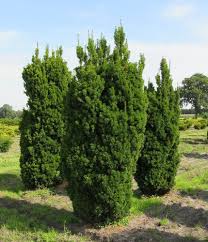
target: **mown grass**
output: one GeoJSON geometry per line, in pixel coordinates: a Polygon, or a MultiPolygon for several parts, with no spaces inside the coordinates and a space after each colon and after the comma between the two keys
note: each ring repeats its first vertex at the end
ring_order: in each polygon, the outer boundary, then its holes
{"type": "Polygon", "coordinates": [[[191,154],[190,155],[190,156],[196,154],[207,153],[208,151],[208,143],[206,137],[207,139],[207,132],[208,128],[200,130],[193,129],[189,129],[185,131],[181,131],[180,134],[180,141],[179,150],[181,155],[191,154]]]}
{"type": "Polygon", "coordinates": [[[183,191],[190,192],[196,190],[208,190],[208,171],[198,170],[194,170],[196,171],[186,172],[186,173],[176,177],[176,188],[183,191]]]}
{"type": "Polygon", "coordinates": [[[208,191],[208,150],[207,133],[207,129],[199,130],[192,129],[185,131],[181,131],[181,140],[179,148],[181,156],[184,160],[180,167],[179,172],[176,178],[176,189],[183,192],[193,195],[201,191],[208,191]]]}
{"type": "MultiPolygon", "coordinates": [[[[20,178],[18,137],[16,139],[10,151],[6,153],[0,153],[0,241],[19,241],[23,242],[34,241],[46,241],[50,242],[57,241],[90,241],[89,237],[78,235],[79,229],[82,225],[81,221],[74,215],[71,201],[70,200],[64,191],[60,194],[55,190],[46,189],[30,191],[25,190],[20,178]],[[73,235],[71,231],[76,232],[73,235]]],[[[123,224],[124,226],[133,216],[142,214],[150,207],[161,203],[160,198],[155,197],[149,198],[144,198],[135,194],[132,200],[132,207],[129,216],[113,225],[123,224]]]]}
{"type": "MultiPolygon", "coordinates": [[[[65,191],[60,192],[55,189],[53,190],[46,189],[31,191],[25,190],[20,178],[19,157],[19,141],[17,137],[9,152],[0,154],[0,241],[7,242],[14,242],[45,241],[49,242],[62,241],[91,241],[89,237],[78,234],[83,230],[83,223],[74,215],[73,211],[72,204],[65,191]]],[[[185,163],[182,163],[179,174],[177,175],[175,188],[182,192],[189,192],[204,191],[208,190],[208,172],[204,168],[208,162],[205,155],[208,154],[208,145],[206,142],[206,130],[191,130],[181,131],[180,153],[185,163]]],[[[131,218],[143,214],[148,210],[156,207],[162,205],[162,199],[158,197],[143,197],[136,192],[135,193],[132,199],[132,205],[129,216],[120,221],[118,224],[127,225],[131,218]]],[[[167,224],[166,218],[161,219],[162,226],[167,224]]]]}
{"type": "Polygon", "coordinates": [[[15,142],[12,148],[9,152],[0,154],[0,241],[6,242],[9,241],[13,242],[46,241],[50,242],[63,241],[90,241],[90,239],[84,236],[73,235],[68,228],[70,223],[78,222],[77,218],[74,216],[71,202],[70,201],[67,196],[57,194],[53,191],[47,189],[31,191],[26,191],[21,181],[19,165],[19,154],[18,139],[15,139],[15,142]]]}

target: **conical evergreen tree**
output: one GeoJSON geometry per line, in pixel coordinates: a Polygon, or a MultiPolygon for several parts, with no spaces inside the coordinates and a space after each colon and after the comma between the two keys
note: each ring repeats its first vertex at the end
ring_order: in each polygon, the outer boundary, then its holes
{"type": "Polygon", "coordinates": [[[162,59],[160,68],[161,70],[161,75],[158,74],[156,78],[157,84],[157,91],[150,82],[147,90],[149,102],[147,113],[147,122],[145,134],[145,141],[141,156],[138,161],[137,166],[137,171],[135,177],[142,192],[147,195],[155,195],[153,194],[161,195],[166,193],[173,187],[179,161],[178,149],[179,137],[179,98],[178,91],[174,91],[172,85],[172,81],[167,63],[165,59],[162,59]]]}
{"type": "Polygon", "coordinates": [[[65,133],[65,126],[63,117],[64,101],[68,88],[68,84],[71,78],[66,64],[62,58],[62,48],[59,49],[50,56],[48,48],[46,50],[45,55],[42,60],[39,57],[39,51],[37,47],[35,54],[32,58],[32,63],[26,66],[23,71],[23,77],[25,88],[25,92],[28,97],[28,110],[24,110],[22,121],[20,127],[21,139],[20,137],[21,155],[20,159],[21,173],[21,177],[26,188],[32,189],[51,186],[60,181],[61,155],[61,145],[64,133],[65,133]]]}
{"type": "Polygon", "coordinates": [[[105,223],[119,219],[128,214],[131,203],[132,190],[131,189],[132,177],[143,141],[146,118],[146,97],[144,93],[142,74],[144,66],[144,59],[142,56],[139,64],[134,64],[129,61],[129,52],[124,33],[123,28],[121,26],[114,31],[115,47],[112,55],[106,41],[103,37],[96,44],[92,38],[89,38],[86,50],[79,46],[77,48],[77,54],[80,64],[76,71],[76,77],[70,86],[66,104],[67,120],[66,154],[68,153],[65,170],[70,183],[69,190],[70,198],[72,199],[74,210],[83,219],[93,223],[105,223]]]}

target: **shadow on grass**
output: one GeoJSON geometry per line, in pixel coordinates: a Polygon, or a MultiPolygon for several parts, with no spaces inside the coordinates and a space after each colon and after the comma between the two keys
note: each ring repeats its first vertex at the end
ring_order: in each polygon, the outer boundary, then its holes
{"type": "Polygon", "coordinates": [[[3,173],[5,174],[0,174],[0,191],[8,191],[15,192],[24,191],[24,187],[22,183],[21,178],[15,174],[9,174],[3,173]]]}
{"type": "Polygon", "coordinates": [[[65,228],[68,228],[76,233],[76,229],[80,230],[81,222],[77,218],[72,211],[68,211],[64,209],[59,209],[46,205],[39,204],[35,203],[31,203],[24,200],[20,200],[7,197],[2,197],[4,198],[0,198],[0,227],[4,225],[8,228],[17,230],[22,231],[32,231],[34,232],[39,230],[44,231],[48,231],[48,229],[52,228],[58,231],[63,232],[65,228]]]}
{"type": "MultiPolygon", "coordinates": [[[[21,191],[26,191],[26,190],[22,182],[21,177],[15,174],[8,173],[2,173],[4,174],[0,174],[0,191],[6,191],[13,192],[17,193],[21,191]]],[[[49,190],[55,194],[69,196],[67,195],[67,191],[66,189],[68,184],[65,180],[64,182],[54,187],[49,188],[49,190]]]]}
{"type": "Polygon", "coordinates": [[[193,153],[183,153],[184,156],[188,158],[201,159],[207,159],[208,161],[208,154],[203,154],[197,153],[191,152],[193,153]]]}
{"type": "MultiPolygon", "coordinates": [[[[0,227],[5,226],[9,229],[12,230],[31,232],[42,231],[47,232],[52,228],[59,232],[64,232],[67,227],[73,234],[81,234],[89,236],[100,241],[99,232],[96,236],[96,232],[88,234],[87,228],[91,227],[78,219],[73,212],[66,209],[60,209],[46,205],[37,203],[32,203],[25,200],[11,198],[9,197],[0,197],[0,227]]],[[[165,205],[161,204],[150,208],[146,210],[146,205],[144,204],[144,211],[148,216],[162,218],[167,217],[169,220],[191,227],[198,225],[208,228],[208,212],[201,209],[195,209],[191,207],[182,207],[181,204],[165,205]]],[[[190,238],[182,237],[176,234],[169,233],[155,229],[144,229],[140,228],[138,229],[128,230],[117,234],[109,235],[106,241],[147,241],[174,241],[178,242],[182,241],[187,242],[197,242],[202,241],[195,238],[190,238]]],[[[24,190],[20,177],[12,174],[0,174],[0,190],[11,191],[15,192],[24,190]]],[[[140,197],[141,193],[137,190],[134,195],[140,197]]],[[[61,189],[65,190],[65,185],[61,189]]]]}
{"type": "Polygon", "coordinates": [[[202,200],[206,202],[208,202],[208,190],[193,189],[189,189],[187,190],[181,190],[180,192],[181,196],[185,196],[183,197],[187,196],[192,197],[194,199],[198,199],[202,200]]]}
{"type": "Polygon", "coordinates": [[[189,144],[196,144],[194,145],[203,144],[207,144],[207,140],[206,139],[198,138],[192,139],[194,138],[181,138],[181,142],[183,142],[189,144]]]}
{"type": "Polygon", "coordinates": [[[146,214],[151,217],[156,217],[161,219],[166,218],[176,223],[189,227],[193,227],[199,226],[203,228],[208,229],[208,211],[205,210],[201,208],[197,209],[192,207],[187,206],[183,206],[179,203],[175,203],[170,205],[165,205],[163,204],[159,206],[157,206],[157,209],[147,211],[146,214]]]}
{"type": "Polygon", "coordinates": [[[139,241],[144,242],[151,242],[149,241],[156,242],[193,242],[208,241],[206,240],[200,240],[196,238],[190,237],[183,237],[179,235],[155,229],[132,229],[132,230],[121,232],[123,233],[117,234],[113,234],[110,241],[117,242],[128,242],[130,241],[135,242],[139,241]]]}
{"type": "MultiPolygon", "coordinates": [[[[54,229],[59,232],[64,232],[66,227],[74,234],[79,234],[86,235],[97,241],[113,241],[117,242],[138,241],[144,241],[142,242],[151,241],[160,242],[165,241],[180,242],[197,242],[202,241],[195,238],[189,237],[183,237],[179,235],[166,232],[155,229],[149,229],[143,228],[127,230],[125,231],[109,235],[105,235],[104,239],[102,235],[99,235],[99,231],[89,232],[87,230],[89,226],[79,221],[72,212],[64,209],[59,209],[52,207],[44,205],[38,204],[33,204],[23,200],[12,199],[7,197],[3,197],[5,198],[0,198],[0,227],[5,226],[11,230],[15,230],[23,232],[33,232],[42,231],[46,232],[50,229],[54,229]]],[[[194,214],[191,212],[190,216],[194,214]]]]}

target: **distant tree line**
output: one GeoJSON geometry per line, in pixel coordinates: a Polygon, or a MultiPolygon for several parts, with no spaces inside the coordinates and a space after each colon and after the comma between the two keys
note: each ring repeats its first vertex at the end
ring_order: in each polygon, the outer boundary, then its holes
{"type": "Polygon", "coordinates": [[[22,111],[20,110],[16,110],[18,111],[13,110],[13,107],[8,104],[4,104],[1,108],[0,106],[0,118],[14,119],[15,118],[21,118],[22,114],[22,111]]]}
{"type": "Polygon", "coordinates": [[[193,108],[187,109],[189,108],[181,108],[181,114],[195,114],[195,110],[193,108]]]}

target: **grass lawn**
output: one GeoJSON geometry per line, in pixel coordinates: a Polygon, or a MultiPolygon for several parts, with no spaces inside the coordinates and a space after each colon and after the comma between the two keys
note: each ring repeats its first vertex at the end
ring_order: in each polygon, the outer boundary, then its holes
{"type": "Polygon", "coordinates": [[[175,189],[165,196],[160,198],[158,197],[145,198],[140,196],[139,192],[135,186],[134,196],[132,200],[132,206],[130,216],[115,224],[104,227],[94,228],[82,223],[73,213],[72,204],[63,187],[60,186],[53,190],[48,189],[32,191],[26,191],[23,186],[19,174],[19,142],[18,138],[13,139],[15,141],[9,152],[0,154],[0,241],[5,242],[10,241],[14,242],[45,241],[51,242],[62,241],[166,241],[208,241],[208,145],[206,142],[206,130],[197,130],[192,129],[181,132],[181,141],[180,145],[181,163],[176,180],[176,184],[175,189]]]}

